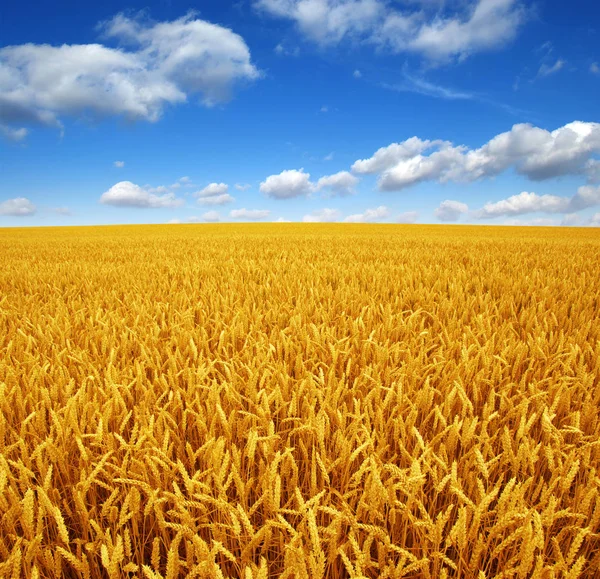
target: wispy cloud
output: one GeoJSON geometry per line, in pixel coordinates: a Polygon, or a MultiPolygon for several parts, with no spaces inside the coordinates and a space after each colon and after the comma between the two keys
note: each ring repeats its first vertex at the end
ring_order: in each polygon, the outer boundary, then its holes
{"type": "Polygon", "coordinates": [[[546,77],[554,74],[558,72],[565,67],[566,61],[560,58],[552,65],[548,65],[550,64],[543,63],[538,70],[537,77],[546,77]]]}
{"type": "Polygon", "coordinates": [[[476,99],[477,95],[469,92],[456,90],[452,88],[433,83],[422,77],[417,77],[412,75],[404,68],[402,72],[402,82],[394,84],[384,83],[380,86],[387,89],[399,92],[411,92],[437,98],[452,100],[465,100],[476,99]]]}
{"type": "Polygon", "coordinates": [[[516,115],[521,116],[525,113],[529,112],[498,101],[481,94],[473,92],[461,90],[434,83],[422,77],[411,74],[405,67],[402,72],[402,81],[399,83],[379,83],[382,88],[398,92],[410,92],[439,99],[460,101],[465,100],[471,100],[483,103],[503,110],[512,115],[516,115]]]}

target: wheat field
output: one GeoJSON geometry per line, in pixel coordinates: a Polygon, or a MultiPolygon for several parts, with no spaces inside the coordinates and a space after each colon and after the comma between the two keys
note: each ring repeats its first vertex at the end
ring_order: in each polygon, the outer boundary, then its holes
{"type": "Polygon", "coordinates": [[[17,578],[331,578],[599,578],[600,574],[600,231],[591,229],[308,224],[243,224],[1,229],[0,239],[0,577],[17,578]]]}

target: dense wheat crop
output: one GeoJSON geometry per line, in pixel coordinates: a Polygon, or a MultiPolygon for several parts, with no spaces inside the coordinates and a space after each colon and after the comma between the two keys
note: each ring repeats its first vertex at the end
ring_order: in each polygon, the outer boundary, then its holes
{"type": "Polygon", "coordinates": [[[193,577],[264,579],[270,577],[571,578],[600,576],[600,234],[599,230],[285,224],[281,225],[212,225],[0,230],[0,577],[160,578],[193,577]]]}

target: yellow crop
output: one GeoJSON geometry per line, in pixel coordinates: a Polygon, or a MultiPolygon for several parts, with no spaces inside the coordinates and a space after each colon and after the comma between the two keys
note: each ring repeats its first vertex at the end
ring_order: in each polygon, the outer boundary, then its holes
{"type": "Polygon", "coordinates": [[[600,231],[595,229],[273,224],[0,229],[0,577],[163,578],[474,578],[598,578],[600,562],[600,231]]]}

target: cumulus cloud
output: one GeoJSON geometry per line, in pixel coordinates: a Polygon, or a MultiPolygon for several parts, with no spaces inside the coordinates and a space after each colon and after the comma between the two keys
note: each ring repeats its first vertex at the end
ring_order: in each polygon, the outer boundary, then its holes
{"type": "Polygon", "coordinates": [[[229,188],[227,184],[223,183],[211,183],[201,190],[195,193],[194,196],[201,198],[205,197],[209,197],[221,195],[228,193],[229,188]]]}
{"type": "Polygon", "coordinates": [[[123,181],[114,185],[100,196],[100,203],[121,207],[152,208],[171,208],[178,207],[184,204],[183,200],[176,197],[173,192],[166,192],[157,195],[156,191],[165,189],[167,188],[155,188],[153,191],[139,186],[129,181],[123,181]]]}
{"type": "Polygon", "coordinates": [[[569,203],[567,208],[567,212],[574,212],[600,205],[600,187],[596,187],[588,185],[586,186],[579,187],[577,192],[573,197],[569,199],[569,203]]]}
{"type": "Polygon", "coordinates": [[[322,159],[325,161],[332,161],[334,157],[335,152],[332,152],[328,154],[322,159]]]}
{"type": "Polygon", "coordinates": [[[532,192],[521,192],[520,194],[492,203],[486,203],[483,208],[474,212],[473,215],[476,219],[488,219],[503,216],[510,216],[536,212],[555,213],[563,213],[567,210],[569,203],[569,199],[553,195],[538,195],[532,192]]]}
{"type": "Polygon", "coordinates": [[[202,219],[207,222],[218,222],[220,219],[220,214],[216,211],[208,211],[202,215],[202,219]]]}
{"type": "Polygon", "coordinates": [[[461,202],[453,200],[444,200],[433,213],[439,221],[449,222],[454,222],[458,221],[460,217],[468,212],[468,206],[461,202]]]}
{"type": "Polygon", "coordinates": [[[482,208],[473,212],[473,217],[477,219],[489,219],[499,217],[514,216],[532,213],[555,213],[572,214],[588,208],[600,205],[600,187],[588,186],[579,187],[575,195],[567,197],[552,195],[541,195],[531,192],[524,192],[493,203],[488,203],[482,208]]]}
{"type": "Polygon", "coordinates": [[[60,116],[98,116],[117,115],[132,119],[157,121],[166,106],[185,102],[192,98],[199,98],[206,107],[229,100],[234,85],[241,81],[252,81],[261,75],[251,61],[250,52],[243,38],[228,29],[196,18],[191,14],[173,21],[149,23],[120,14],[101,25],[104,39],[116,41],[120,48],[97,44],[51,46],[31,43],[0,48],[0,125],[39,124],[61,128],[60,116]]]}
{"type": "Polygon", "coordinates": [[[595,159],[590,159],[585,166],[585,172],[588,178],[588,181],[592,183],[600,182],[600,161],[595,159]]]}
{"type": "Polygon", "coordinates": [[[314,185],[310,180],[310,174],[305,172],[303,168],[299,170],[286,170],[277,175],[272,175],[268,177],[260,185],[260,191],[270,197],[277,199],[288,199],[308,195],[314,191],[314,185]]]}
{"type": "Polygon", "coordinates": [[[340,216],[339,210],[330,208],[325,208],[317,210],[303,216],[303,222],[311,223],[328,222],[333,222],[338,220],[340,216]]]}
{"type": "Polygon", "coordinates": [[[202,205],[222,205],[236,201],[234,197],[228,194],[222,194],[220,195],[214,195],[206,197],[200,197],[197,202],[202,205]]]}
{"type": "Polygon", "coordinates": [[[347,216],[344,221],[348,223],[368,223],[380,221],[384,219],[389,216],[390,212],[386,206],[381,206],[371,209],[367,209],[364,213],[360,214],[355,214],[347,216]]]}
{"type": "Polygon", "coordinates": [[[362,74],[360,70],[356,69],[355,71],[354,69],[353,76],[354,78],[358,79],[362,78],[362,74]]]}
{"type": "Polygon", "coordinates": [[[590,65],[590,72],[594,74],[600,74],[600,65],[599,67],[598,63],[595,62],[590,65]]]}
{"type": "Polygon", "coordinates": [[[354,173],[379,173],[378,187],[384,191],[397,191],[423,181],[453,182],[469,182],[486,177],[495,176],[512,167],[520,174],[536,181],[572,174],[579,174],[595,170],[595,165],[590,163],[591,156],[600,152],[600,123],[575,121],[553,131],[549,131],[527,124],[515,124],[511,130],[496,136],[478,149],[470,149],[464,145],[454,146],[451,142],[422,140],[416,137],[379,149],[371,158],[356,161],[352,167],[354,173]]]}
{"type": "Polygon", "coordinates": [[[20,217],[33,215],[36,211],[36,207],[29,199],[21,197],[9,199],[0,203],[0,216],[15,216],[20,217]]]}
{"type": "Polygon", "coordinates": [[[310,39],[320,44],[330,44],[340,42],[345,36],[356,36],[369,34],[384,14],[385,10],[384,5],[378,0],[257,0],[254,5],[265,12],[277,17],[289,19],[295,22],[301,31],[310,39]]]}
{"type": "Polygon", "coordinates": [[[395,220],[397,223],[410,224],[415,223],[418,218],[418,213],[415,211],[411,211],[407,212],[404,212],[398,215],[395,220]]]}
{"type": "Polygon", "coordinates": [[[229,215],[233,218],[248,221],[254,221],[263,219],[267,218],[270,214],[270,210],[252,210],[244,208],[241,209],[231,210],[229,215]]]}
{"type": "Polygon", "coordinates": [[[209,185],[193,194],[194,196],[198,198],[198,203],[202,205],[222,205],[236,201],[234,197],[228,194],[229,186],[224,183],[210,183],[209,185]]]}
{"type": "Polygon", "coordinates": [[[416,136],[408,139],[400,143],[393,143],[387,147],[383,147],[376,151],[374,155],[369,159],[357,160],[352,166],[352,171],[359,174],[374,174],[384,171],[393,167],[402,161],[410,159],[430,148],[442,143],[437,141],[422,140],[416,136]]]}
{"type": "Polygon", "coordinates": [[[125,162],[123,161],[115,161],[114,164],[115,167],[118,168],[123,168],[125,166],[125,162]]]}
{"type": "Polygon", "coordinates": [[[593,214],[588,223],[588,225],[596,227],[600,227],[600,212],[593,214]]]}
{"type": "Polygon", "coordinates": [[[453,57],[464,58],[474,53],[496,48],[512,40],[525,19],[525,14],[518,0],[468,0],[442,16],[437,3],[410,3],[394,4],[381,0],[255,0],[255,6],[265,13],[294,22],[299,30],[309,39],[321,45],[337,44],[346,39],[364,41],[396,53],[405,52],[414,52],[435,60],[445,60],[453,57]]]}
{"type": "Polygon", "coordinates": [[[241,191],[246,191],[251,188],[251,185],[249,184],[244,184],[236,183],[235,186],[236,190],[241,191]]]}
{"type": "Polygon", "coordinates": [[[355,187],[359,181],[357,177],[346,171],[342,171],[329,176],[325,176],[319,179],[316,185],[316,189],[320,191],[323,190],[329,191],[331,195],[345,196],[355,193],[355,187]]]}
{"type": "MultiPolygon", "coordinates": [[[[473,53],[493,49],[513,39],[519,27],[524,20],[524,12],[519,3],[514,0],[480,0],[476,2],[470,2],[471,9],[465,17],[455,16],[444,19],[436,18],[432,21],[420,26],[415,37],[409,40],[409,46],[412,50],[422,52],[431,58],[442,59],[452,56],[465,57],[473,53]]],[[[398,31],[392,27],[392,32],[401,31],[405,24],[401,21],[398,31]]],[[[402,45],[402,40],[400,40],[399,49],[402,45]]],[[[392,42],[397,41],[397,35],[392,42]]]]}

